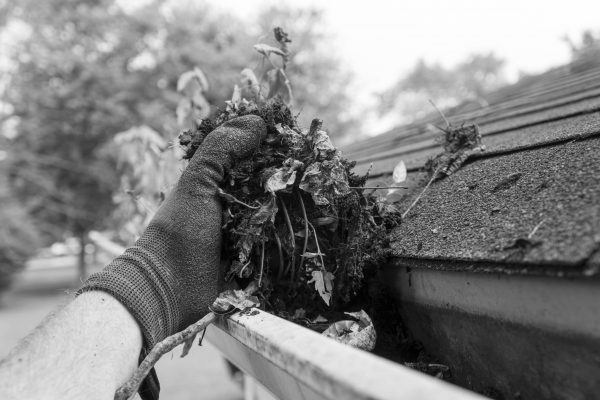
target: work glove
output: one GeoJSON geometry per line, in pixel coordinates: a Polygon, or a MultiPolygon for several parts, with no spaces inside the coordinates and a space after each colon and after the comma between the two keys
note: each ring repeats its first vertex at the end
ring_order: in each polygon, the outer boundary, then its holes
{"type": "MultiPolygon", "coordinates": [[[[195,322],[208,313],[208,307],[217,296],[221,245],[221,226],[222,222],[221,203],[217,190],[224,178],[225,171],[237,160],[252,156],[266,134],[266,125],[260,117],[250,115],[232,119],[209,133],[194,155],[171,194],[167,198],[139,240],[100,272],[89,277],[78,293],[95,290],[108,292],[122,303],[139,323],[143,337],[143,348],[140,361],[155,344],[195,322]]],[[[158,399],[159,386],[154,369],[138,391],[144,400],[158,399]]]]}

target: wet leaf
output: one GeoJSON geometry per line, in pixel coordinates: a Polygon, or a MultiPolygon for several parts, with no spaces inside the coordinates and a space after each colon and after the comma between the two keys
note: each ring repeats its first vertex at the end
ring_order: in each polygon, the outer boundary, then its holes
{"type": "Polygon", "coordinates": [[[276,202],[276,197],[272,195],[267,203],[261,206],[251,218],[249,223],[252,225],[261,225],[269,221],[274,223],[276,212],[277,214],[278,208],[276,202]]]}
{"type": "Polygon", "coordinates": [[[336,322],[328,327],[323,333],[323,335],[345,344],[367,351],[371,351],[375,347],[376,341],[376,334],[375,329],[371,320],[367,313],[362,310],[358,312],[348,313],[344,313],[354,318],[357,320],[345,320],[336,322]]]}
{"type": "Polygon", "coordinates": [[[299,168],[303,167],[303,163],[297,160],[289,158],[283,162],[283,167],[275,170],[276,172],[268,178],[265,184],[265,191],[269,192],[274,193],[278,191],[283,190],[294,184],[296,177],[296,172],[299,168]]]}
{"type": "Polygon", "coordinates": [[[336,151],[336,150],[326,132],[322,130],[318,130],[315,135],[313,142],[313,151],[318,160],[324,160],[330,158],[336,151]]]}
{"type": "Polygon", "coordinates": [[[248,295],[244,290],[226,290],[220,294],[211,306],[211,310],[216,313],[227,313],[235,309],[240,310],[244,310],[248,308],[260,306],[260,303],[257,297],[252,295],[248,295]]]}
{"type": "Polygon", "coordinates": [[[295,182],[296,176],[296,171],[289,172],[281,169],[274,174],[269,178],[265,184],[265,190],[269,192],[274,193],[278,191],[283,190],[290,186],[295,182]]]}
{"type": "Polygon", "coordinates": [[[337,156],[330,160],[326,160],[322,162],[316,162],[309,165],[304,174],[299,185],[301,189],[311,194],[316,205],[328,205],[334,198],[348,194],[350,190],[346,171],[337,156]]]}

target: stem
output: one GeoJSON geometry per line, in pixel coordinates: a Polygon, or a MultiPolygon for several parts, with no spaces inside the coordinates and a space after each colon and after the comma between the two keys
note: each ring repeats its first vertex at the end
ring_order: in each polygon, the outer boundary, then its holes
{"type": "MultiPolygon", "coordinates": [[[[207,326],[211,324],[218,316],[212,312],[208,312],[203,318],[181,331],[166,338],[154,346],[128,381],[121,386],[115,393],[114,400],[126,400],[132,397],[138,390],[140,385],[159,359],[179,345],[195,338],[197,334],[201,332],[205,332],[207,326]]],[[[245,294],[249,296],[255,293],[258,288],[255,282],[251,282],[244,290],[245,294]]],[[[203,333],[200,342],[204,336],[203,333]]]]}
{"type": "Polygon", "coordinates": [[[323,271],[324,269],[325,271],[325,266],[324,262],[320,248],[319,244],[316,230],[313,224],[309,222],[309,224],[313,231],[315,238],[316,245],[317,249],[317,254],[318,252],[321,262],[323,271]]]}
{"type": "Polygon", "coordinates": [[[530,233],[529,233],[527,238],[530,239],[534,236],[537,231],[545,221],[545,219],[542,219],[533,229],[530,233]]]}
{"type": "Polygon", "coordinates": [[[260,206],[252,206],[245,203],[239,200],[234,196],[230,194],[223,191],[219,188],[218,192],[220,196],[224,198],[226,201],[236,203],[251,209],[256,209],[254,210],[260,209],[260,206]]]}
{"type": "Polygon", "coordinates": [[[259,280],[258,285],[260,288],[264,271],[264,259],[265,243],[263,239],[261,249],[261,264],[259,280]]]}
{"type": "Polygon", "coordinates": [[[189,326],[184,330],[168,337],[155,345],[140,365],[131,378],[116,391],[114,400],[127,400],[137,392],[142,382],[160,358],[165,354],[169,352],[179,345],[194,337],[214,321],[216,317],[215,313],[210,312],[196,323],[189,326]]]}
{"type": "Polygon", "coordinates": [[[368,186],[365,186],[361,187],[349,187],[349,189],[361,190],[362,189],[375,189],[373,190],[382,189],[408,189],[408,187],[404,186],[380,186],[372,187],[368,186]]]}
{"type": "Polygon", "coordinates": [[[448,128],[449,127],[451,126],[449,122],[443,113],[433,101],[434,100],[429,99],[429,101],[438,112],[444,120],[448,128]]]}
{"type": "Polygon", "coordinates": [[[239,273],[239,277],[242,277],[243,279],[243,274],[244,270],[248,267],[249,264],[250,266],[251,260],[249,260],[246,264],[245,263],[239,273]]]}
{"type": "Polygon", "coordinates": [[[436,169],[436,170],[431,178],[423,190],[417,197],[404,213],[402,214],[401,218],[404,219],[408,213],[417,203],[425,192],[429,187],[434,180],[436,178],[440,168],[436,169]]]}
{"type": "MultiPolygon", "coordinates": [[[[282,208],[284,213],[285,220],[288,227],[291,239],[292,244],[291,263],[291,269],[292,277],[295,272],[295,236],[289,215],[287,208],[283,200],[284,199],[280,199],[280,203],[282,204],[282,208]]],[[[287,268],[286,271],[287,273],[287,268]]]]}
{"type": "MultiPolygon", "coordinates": [[[[302,271],[303,266],[305,257],[304,254],[306,253],[308,245],[309,230],[308,221],[307,215],[304,203],[301,194],[298,194],[299,199],[303,215],[305,228],[305,237],[303,251],[301,257],[300,266],[299,270],[302,271]]],[[[313,124],[314,122],[316,120],[313,120],[313,124]]],[[[294,281],[294,277],[292,277],[293,279],[294,281]]]]}
{"type": "Polygon", "coordinates": [[[278,280],[281,280],[284,270],[283,272],[284,266],[284,261],[282,247],[281,241],[276,231],[275,230],[274,234],[276,241],[276,242],[278,249],[278,253],[279,257],[280,265],[278,272],[278,280]]]}

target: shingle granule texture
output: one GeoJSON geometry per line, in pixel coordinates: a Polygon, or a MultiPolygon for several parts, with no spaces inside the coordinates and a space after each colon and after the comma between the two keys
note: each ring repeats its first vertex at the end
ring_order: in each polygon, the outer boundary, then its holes
{"type": "MultiPolygon", "coordinates": [[[[572,272],[584,270],[587,261],[600,248],[600,137],[595,137],[476,160],[466,165],[455,174],[433,184],[392,236],[394,255],[404,259],[438,260],[499,263],[508,269],[521,268],[525,265],[536,265],[550,270],[558,268],[572,272]],[[528,236],[540,221],[544,221],[529,240],[528,236]]],[[[412,199],[415,193],[400,204],[405,209],[412,199]]],[[[448,268],[457,264],[450,262],[448,268]]]]}

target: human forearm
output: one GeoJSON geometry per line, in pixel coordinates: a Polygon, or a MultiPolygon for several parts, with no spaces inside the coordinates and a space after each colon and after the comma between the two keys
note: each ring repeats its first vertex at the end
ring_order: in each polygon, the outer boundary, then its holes
{"type": "Polygon", "coordinates": [[[142,344],[141,332],[136,322],[124,306],[107,293],[95,291],[82,294],[42,324],[0,363],[0,398],[5,399],[42,398],[49,399],[112,399],[115,391],[136,369],[142,344]]]}

